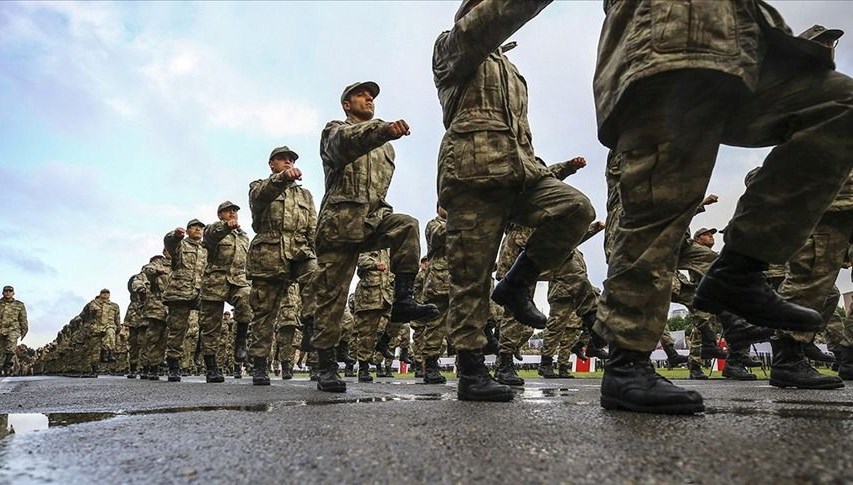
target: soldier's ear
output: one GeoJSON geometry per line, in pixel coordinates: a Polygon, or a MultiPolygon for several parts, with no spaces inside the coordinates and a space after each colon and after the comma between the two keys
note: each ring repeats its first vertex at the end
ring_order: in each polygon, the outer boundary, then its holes
{"type": "Polygon", "coordinates": [[[345,113],[349,113],[351,106],[349,99],[348,98],[342,102],[342,107],[345,113]]]}

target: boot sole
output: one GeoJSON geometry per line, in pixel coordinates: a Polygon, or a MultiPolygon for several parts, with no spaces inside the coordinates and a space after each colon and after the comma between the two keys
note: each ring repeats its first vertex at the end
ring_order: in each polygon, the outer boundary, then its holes
{"type": "Polygon", "coordinates": [[[508,394],[491,395],[483,396],[478,396],[464,395],[458,394],[457,396],[458,400],[463,401],[486,402],[508,402],[512,401],[514,397],[513,392],[508,394]]]}
{"type": "Polygon", "coordinates": [[[600,403],[603,408],[609,410],[618,410],[656,414],[694,414],[704,412],[705,408],[703,403],[693,404],[668,405],[664,406],[641,406],[628,403],[618,399],[602,396],[600,403]]]}
{"type": "Polygon", "coordinates": [[[258,386],[267,386],[271,385],[271,381],[269,380],[265,380],[267,381],[253,381],[252,384],[258,386]]]}
{"type": "Polygon", "coordinates": [[[814,385],[801,385],[793,383],[775,380],[771,377],[768,382],[772,386],[782,388],[792,388],[808,390],[830,390],[844,388],[845,384],[842,382],[833,382],[814,385]]]}
{"type": "Polygon", "coordinates": [[[807,325],[776,321],[769,322],[765,321],[760,321],[754,318],[750,319],[739,313],[733,308],[704,298],[697,295],[694,298],[693,305],[695,309],[714,314],[717,314],[723,311],[727,311],[745,318],[750,323],[757,326],[782,330],[803,331],[818,331],[822,326],[822,321],[814,325],[807,325]]]}
{"type": "Polygon", "coordinates": [[[317,390],[325,392],[340,393],[346,392],[346,386],[331,386],[327,388],[323,388],[319,383],[317,386],[317,390]]]}

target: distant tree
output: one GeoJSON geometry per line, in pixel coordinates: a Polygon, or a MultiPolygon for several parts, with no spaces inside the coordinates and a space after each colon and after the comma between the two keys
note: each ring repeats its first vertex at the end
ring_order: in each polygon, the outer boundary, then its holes
{"type": "Polygon", "coordinates": [[[692,314],[684,317],[672,317],[668,318],[667,323],[670,331],[684,330],[686,333],[692,325],[692,314]]]}

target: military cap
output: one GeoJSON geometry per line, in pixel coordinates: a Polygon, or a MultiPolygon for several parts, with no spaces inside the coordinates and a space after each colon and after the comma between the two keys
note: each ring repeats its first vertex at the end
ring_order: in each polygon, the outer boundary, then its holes
{"type": "Polygon", "coordinates": [[[340,101],[343,103],[351,92],[357,89],[362,87],[366,88],[375,99],[377,97],[380,91],[378,84],[372,81],[360,81],[354,83],[347,86],[342,93],[340,101]]]}
{"type": "Polygon", "coordinates": [[[159,254],[152,256],[149,260],[150,263],[154,262],[156,260],[160,259],[164,259],[164,256],[160,254],[159,254]]]}
{"type": "Polygon", "coordinates": [[[218,206],[217,213],[221,212],[229,208],[233,208],[239,211],[240,207],[230,201],[227,200],[223,202],[218,206]]]}
{"type": "Polygon", "coordinates": [[[270,161],[274,159],[277,155],[281,154],[285,154],[289,156],[294,162],[299,158],[298,154],[290,149],[286,146],[281,146],[283,147],[278,147],[272,150],[269,159],[270,161]]]}
{"type": "Polygon", "coordinates": [[[799,35],[799,37],[821,43],[828,43],[833,42],[840,38],[845,33],[841,30],[837,29],[828,29],[821,25],[816,24],[799,35]]]}
{"type": "Polygon", "coordinates": [[[187,223],[186,228],[191,228],[189,227],[196,226],[205,227],[205,224],[200,221],[201,220],[196,219],[192,219],[187,223]]]}
{"type": "Polygon", "coordinates": [[[11,285],[7,285],[3,287],[3,291],[14,291],[14,289],[11,285]]]}
{"type": "Polygon", "coordinates": [[[101,289],[103,290],[100,290],[99,294],[107,293],[111,293],[109,289],[105,288],[101,289]]]}
{"type": "Polygon", "coordinates": [[[715,228],[708,228],[702,227],[694,233],[693,238],[696,239],[701,235],[706,233],[715,234],[719,231],[715,228]]]}

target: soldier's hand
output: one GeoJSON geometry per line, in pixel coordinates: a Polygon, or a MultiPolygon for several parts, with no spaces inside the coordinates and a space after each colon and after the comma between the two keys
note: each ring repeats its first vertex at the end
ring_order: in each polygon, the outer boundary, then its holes
{"type": "Polygon", "coordinates": [[[590,230],[597,232],[599,232],[605,229],[605,223],[601,221],[594,221],[590,226],[590,230]]]}
{"type": "Polygon", "coordinates": [[[230,220],[226,221],[226,226],[230,229],[235,229],[240,227],[238,220],[234,219],[228,219],[230,220]]]}
{"type": "Polygon", "coordinates": [[[376,269],[380,271],[384,271],[388,268],[387,267],[385,263],[377,263],[376,265],[376,269]]]}
{"type": "Polygon", "coordinates": [[[569,162],[570,165],[577,170],[584,168],[587,164],[587,162],[584,157],[579,156],[572,159],[569,162]]]}
{"type": "Polygon", "coordinates": [[[398,139],[404,136],[410,135],[410,130],[409,126],[405,120],[400,120],[392,122],[386,124],[385,133],[392,139],[398,139]]]}
{"type": "Polygon", "coordinates": [[[184,228],[180,227],[174,229],[174,235],[179,238],[183,238],[184,237],[186,232],[184,228]]]}
{"type": "Polygon", "coordinates": [[[302,174],[301,170],[295,167],[290,168],[285,170],[281,172],[285,178],[291,181],[302,180],[302,174]]]}
{"type": "Polygon", "coordinates": [[[712,204],[717,203],[719,199],[717,195],[713,194],[708,194],[705,198],[702,203],[703,206],[711,205],[712,204]]]}

